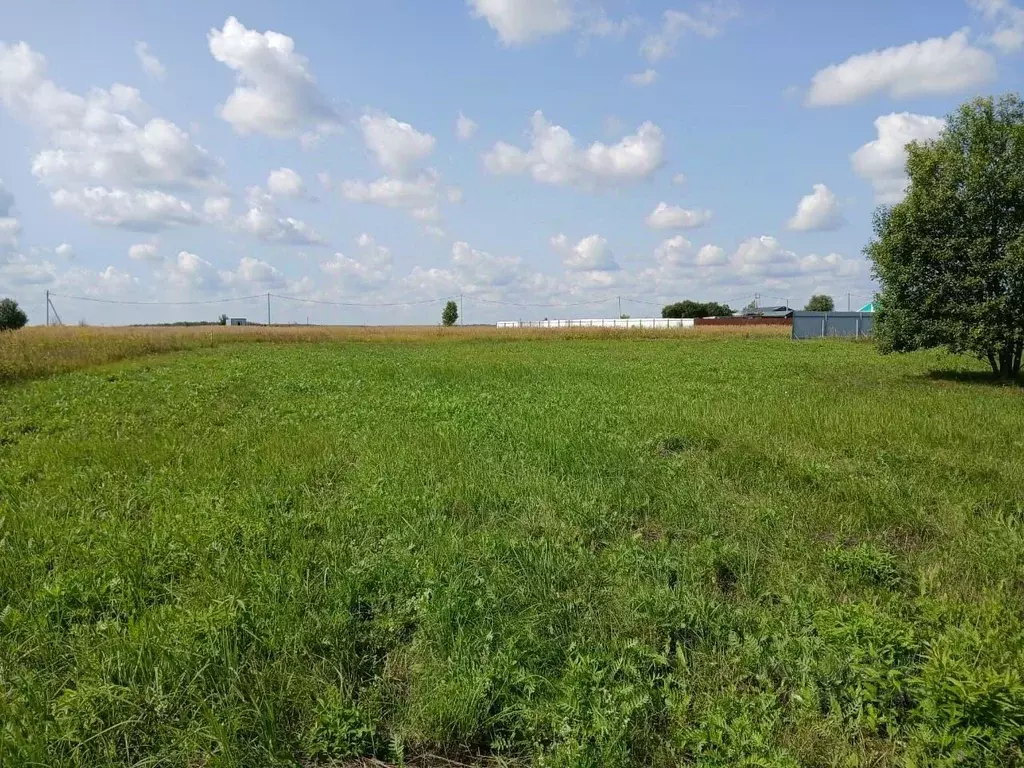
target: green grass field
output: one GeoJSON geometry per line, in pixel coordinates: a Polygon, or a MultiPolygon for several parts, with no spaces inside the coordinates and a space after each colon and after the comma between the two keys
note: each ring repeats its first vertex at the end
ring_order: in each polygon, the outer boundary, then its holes
{"type": "Polygon", "coordinates": [[[989,386],[971,374],[982,367],[936,354],[881,358],[869,344],[729,337],[566,339],[239,345],[182,352],[65,374],[0,389],[0,764],[7,766],[231,766],[393,764],[502,764],[550,766],[1004,766],[1024,762],[1024,389],[989,386]]]}

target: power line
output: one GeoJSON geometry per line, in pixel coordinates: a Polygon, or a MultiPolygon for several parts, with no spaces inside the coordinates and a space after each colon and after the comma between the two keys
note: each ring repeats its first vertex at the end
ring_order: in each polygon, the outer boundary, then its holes
{"type": "Polygon", "coordinates": [[[445,297],[427,300],[383,303],[372,303],[340,302],[302,298],[276,294],[270,294],[271,297],[300,303],[349,307],[362,307],[366,308],[381,307],[413,306],[437,303],[449,300],[450,297],[445,297]]]}
{"type": "Polygon", "coordinates": [[[664,302],[654,302],[638,299],[632,297],[626,296],[622,296],[622,298],[630,302],[648,305],[653,306],[662,306],[664,302]]]}
{"type": "MultiPolygon", "coordinates": [[[[273,298],[304,304],[358,308],[386,308],[420,306],[440,303],[450,300],[451,296],[420,300],[389,302],[355,302],[333,301],[270,293],[203,300],[173,301],[147,301],[112,299],[52,293],[47,296],[71,300],[116,305],[151,306],[191,306],[210,305],[267,299],[269,316],[269,300],[273,298]]],[[[586,301],[533,303],[491,299],[476,296],[459,294],[459,299],[491,305],[525,308],[537,308],[564,309],[605,304],[619,300],[621,313],[621,300],[654,307],[664,306],[665,301],[652,301],[629,296],[608,297],[586,301]]],[[[751,298],[749,294],[742,297],[726,300],[724,304],[733,305],[751,298]]],[[[764,298],[788,301],[788,298],[752,294],[756,298],[764,298]]],[[[850,293],[850,297],[873,298],[873,295],[850,293]]],[[[56,310],[48,300],[48,306],[56,310]]]]}
{"type": "Polygon", "coordinates": [[[50,293],[49,296],[73,300],[110,304],[125,305],[160,306],[204,305],[234,302],[264,298],[265,294],[230,298],[188,301],[141,301],[108,299],[93,297],[88,297],[50,293]]]}
{"type": "MultiPolygon", "coordinates": [[[[626,296],[621,296],[622,299],[635,303],[653,306],[664,306],[665,302],[664,301],[658,302],[649,301],[626,296]]],[[[752,297],[752,293],[742,297],[726,300],[722,303],[730,305],[752,297]]]]}
{"type": "Polygon", "coordinates": [[[607,303],[614,300],[614,296],[598,300],[570,303],[561,303],[557,304],[549,303],[524,303],[484,299],[485,298],[469,296],[470,302],[475,301],[489,304],[533,308],[567,308],[581,306],[589,306],[607,303]]]}

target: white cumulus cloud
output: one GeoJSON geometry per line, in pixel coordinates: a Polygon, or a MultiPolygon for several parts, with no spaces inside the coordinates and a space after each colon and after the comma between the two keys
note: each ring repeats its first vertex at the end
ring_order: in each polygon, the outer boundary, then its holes
{"type": "Polygon", "coordinates": [[[194,290],[219,290],[222,286],[223,282],[217,269],[209,262],[196,254],[182,250],[175,258],[169,259],[163,264],[158,276],[161,281],[170,287],[187,291],[194,290]]]}
{"type": "Polygon", "coordinates": [[[248,29],[234,17],[228,17],[221,30],[213,29],[208,34],[209,49],[213,57],[236,73],[237,85],[219,111],[220,116],[240,134],[261,133],[278,139],[307,135],[307,142],[317,135],[335,130],[339,122],[339,114],[318,88],[307,58],[296,52],[293,38],[274,31],[259,32],[248,29]]]}
{"type": "Polygon", "coordinates": [[[224,185],[218,176],[223,166],[178,126],[162,117],[150,117],[151,110],[136,89],[116,83],[108,89],[93,88],[84,96],[65,90],[47,77],[47,59],[24,43],[9,46],[0,43],[0,105],[41,132],[46,146],[32,158],[32,173],[51,190],[51,198],[59,209],[75,212],[94,224],[132,229],[159,229],[163,227],[199,223],[189,202],[178,197],[182,190],[216,190],[224,185]]]}
{"type": "Polygon", "coordinates": [[[59,257],[70,260],[74,258],[74,251],[72,246],[67,243],[62,243],[54,249],[54,253],[59,257]]]}
{"type": "Polygon", "coordinates": [[[706,245],[695,251],[691,242],[681,235],[677,235],[663,241],[655,250],[655,258],[663,268],[674,269],[697,266],[706,267],[719,265],[725,261],[723,249],[710,245],[706,245]]]}
{"type": "Polygon", "coordinates": [[[563,264],[569,271],[614,271],[620,268],[615,259],[606,239],[596,234],[582,238],[579,242],[571,244],[565,234],[559,234],[551,238],[550,242],[553,248],[563,256],[563,264]]]}
{"type": "Polygon", "coordinates": [[[462,283],[468,293],[483,287],[511,285],[523,277],[523,269],[521,259],[515,256],[494,256],[487,252],[474,249],[466,242],[461,241],[454,243],[452,251],[452,264],[462,283]]]}
{"type": "Polygon", "coordinates": [[[144,71],[151,77],[158,80],[162,80],[166,75],[166,69],[157,57],[150,52],[147,42],[140,41],[135,43],[134,50],[136,55],[144,71]]]}
{"type": "Polygon", "coordinates": [[[874,121],[878,137],[859,148],[850,158],[854,172],[873,183],[877,203],[885,204],[899,203],[903,198],[908,181],[904,170],[907,156],[906,145],[913,141],[925,141],[937,138],[945,127],[945,121],[939,118],[903,112],[881,116],[874,121]]]}
{"type": "Polygon", "coordinates": [[[563,32],[574,25],[573,0],[467,0],[474,17],[485,19],[498,35],[504,45],[515,45],[529,43],[546,36],[563,32]]]}
{"type": "Polygon", "coordinates": [[[57,209],[73,212],[95,225],[121,228],[134,231],[156,231],[170,227],[201,224],[201,218],[188,202],[168,193],[157,190],[123,190],[96,186],[77,189],[59,188],[50,195],[53,203],[57,209]]]}
{"type": "Polygon", "coordinates": [[[156,245],[151,243],[143,243],[139,244],[133,244],[129,249],[129,256],[132,260],[139,261],[156,261],[159,259],[156,245]]]}
{"type": "Polygon", "coordinates": [[[824,256],[813,254],[801,256],[783,247],[777,239],[771,236],[761,236],[747,239],[740,244],[730,259],[730,266],[735,275],[754,280],[773,280],[780,285],[787,284],[794,279],[809,276],[821,279],[827,276],[838,277],[857,275],[863,266],[863,260],[850,260],[837,253],[831,253],[824,256]]]}
{"type": "MultiPolygon", "coordinates": [[[[252,187],[247,190],[247,211],[234,221],[233,226],[240,230],[248,233],[267,243],[283,245],[325,245],[326,241],[304,221],[291,217],[279,215],[273,198],[258,187],[252,187]]],[[[219,202],[212,205],[220,206],[219,202]]]]}
{"type": "Polygon", "coordinates": [[[459,140],[463,141],[467,141],[473,138],[478,129],[478,124],[474,121],[460,112],[456,120],[456,134],[459,140]]]}
{"type": "Polygon", "coordinates": [[[964,29],[944,38],[935,38],[853,56],[844,62],[827,67],[814,74],[806,100],[808,106],[828,106],[850,104],[881,92],[895,99],[960,92],[992,81],[996,75],[995,60],[990,53],[971,44],[964,29]]]}
{"type": "Polygon", "coordinates": [[[0,218],[9,216],[14,205],[15,201],[14,195],[8,190],[4,184],[2,179],[0,179],[0,218]]]}
{"type": "Polygon", "coordinates": [[[54,283],[58,277],[58,272],[56,266],[50,262],[37,262],[30,259],[23,254],[16,254],[6,260],[0,260],[0,285],[12,285],[16,286],[31,285],[42,285],[54,283]]]}
{"type": "Polygon", "coordinates": [[[628,75],[626,80],[632,85],[638,87],[644,87],[649,86],[656,82],[658,75],[656,70],[649,68],[644,71],[628,75]]]}
{"type": "Polygon", "coordinates": [[[15,200],[14,196],[6,187],[0,178],[0,254],[13,249],[17,247],[21,226],[19,220],[11,215],[15,200]]]}
{"type": "Polygon", "coordinates": [[[301,176],[295,171],[289,168],[283,167],[269,172],[267,183],[267,189],[271,196],[297,199],[305,196],[305,188],[301,176]]]}
{"type": "Polygon", "coordinates": [[[12,217],[0,217],[0,254],[6,251],[13,250],[17,248],[19,236],[21,231],[20,221],[16,218],[12,217]]]}
{"type": "Polygon", "coordinates": [[[287,280],[284,274],[267,262],[253,257],[246,256],[241,258],[237,266],[234,270],[227,271],[223,270],[219,272],[220,283],[225,287],[235,287],[246,290],[254,290],[281,289],[287,285],[287,280]]]}
{"type": "Polygon", "coordinates": [[[1024,10],[1016,6],[1008,0],[968,0],[969,4],[983,15],[984,19],[994,27],[987,40],[1003,53],[1014,53],[1024,49],[1024,10]]]}
{"type": "Polygon", "coordinates": [[[366,146],[385,170],[397,176],[403,176],[417,169],[425,158],[433,152],[436,142],[434,136],[417,131],[410,123],[401,122],[387,115],[376,115],[366,114],[360,120],[360,126],[366,146]]]}
{"type": "Polygon", "coordinates": [[[414,179],[403,179],[388,177],[382,177],[369,183],[357,180],[343,181],[340,185],[341,195],[352,202],[370,203],[395,208],[421,209],[434,205],[438,198],[438,180],[435,174],[425,173],[414,179]]]}
{"type": "Polygon", "coordinates": [[[587,188],[631,182],[649,177],[662,165],[664,154],[664,137],[659,127],[649,122],[642,124],[635,134],[624,137],[612,146],[597,141],[584,148],[578,146],[574,137],[564,128],[551,123],[538,111],[531,118],[532,145],[526,150],[504,142],[498,142],[491,151],[484,156],[485,167],[492,173],[500,175],[514,175],[528,172],[539,183],[562,185],[573,185],[587,188]]]}
{"type": "Polygon", "coordinates": [[[812,193],[802,197],[798,204],[796,212],[788,223],[788,229],[796,231],[822,231],[836,229],[844,223],[840,204],[834,193],[824,184],[814,184],[812,193]]]}
{"type": "Polygon", "coordinates": [[[704,209],[687,209],[677,206],[673,206],[661,201],[652,213],[647,216],[645,220],[648,226],[655,229],[687,229],[701,227],[708,223],[712,217],[712,211],[704,209]]]}
{"type": "Polygon", "coordinates": [[[356,240],[357,255],[353,257],[336,252],[332,259],[321,262],[320,267],[324,273],[341,281],[345,287],[354,290],[366,290],[378,288],[390,281],[392,269],[392,256],[389,248],[379,245],[370,234],[363,233],[356,240]]]}
{"type": "Polygon", "coordinates": [[[693,13],[672,9],[666,10],[663,15],[660,29],[646,38],[641,45],[641,53],[651,62],[667,58],[674,54],[680,41],[688,34],[694,34],[706,38],[714,38],[720,34],[728,22],[738,17],[739,13],[736,5],[728,0],[710,0],[698,5],[693,13]]]}

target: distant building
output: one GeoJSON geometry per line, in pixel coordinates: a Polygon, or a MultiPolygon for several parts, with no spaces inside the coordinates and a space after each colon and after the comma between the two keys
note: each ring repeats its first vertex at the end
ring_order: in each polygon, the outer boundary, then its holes
{"type": "Polygon", "coordinates": [[[782,304],[781,306],[755,307],[746,308],[742,313],[744,317],[779,318],[791,318],[794,310],[782,304]]]}
{"type": "Polygon", "coordinates": [[[229,326],[245,326],[248,324],[246,318],[231,318],[227,321],[229,326]]]}
{"type": "Polygon", "coordinates": [[[874,313],[875,311],[874,305],[873,301],[860,308],[859,312],[864,313],[874,313]]]}

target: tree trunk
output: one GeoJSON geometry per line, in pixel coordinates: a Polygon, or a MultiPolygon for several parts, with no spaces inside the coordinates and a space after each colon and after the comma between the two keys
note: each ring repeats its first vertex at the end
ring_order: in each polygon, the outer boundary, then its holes
{"type": "MultiPolygon", "coordinates": [[[[1014,380],[1020,374],[1022,345],[1021,341],[1007,342],[1000,353],[999,358],[998,376],[1002,379],[1006,381],[1014,380]]],[[[990,363],[993,363],[993,358],[990,354],[990,363]]]]}
{"type": "Polygon", "coordinates": [[[993,352],[989,351],[986,354],[994,375],[999,375],[1000,370],[993,352]]]}

